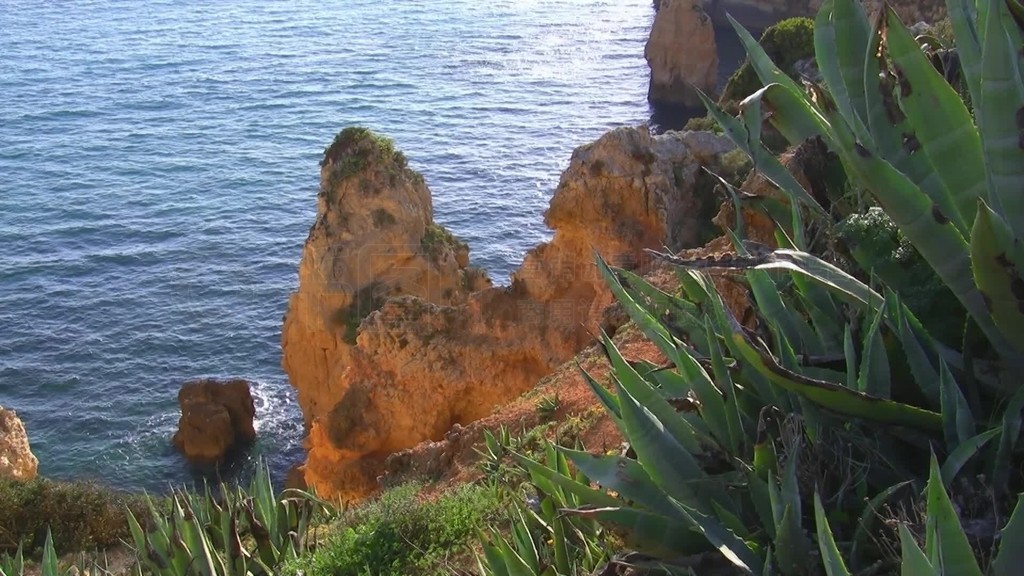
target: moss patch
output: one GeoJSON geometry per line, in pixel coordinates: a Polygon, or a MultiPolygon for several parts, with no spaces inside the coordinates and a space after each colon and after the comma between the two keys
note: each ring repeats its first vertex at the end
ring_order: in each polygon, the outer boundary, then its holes
{"type": "Polygon", "coordinates": [[[376,228],[381,228],[394,225],[397,221],[391,213],[384,209],[375,209],[371,214],[371,216],[373,223],[376,228]]]}

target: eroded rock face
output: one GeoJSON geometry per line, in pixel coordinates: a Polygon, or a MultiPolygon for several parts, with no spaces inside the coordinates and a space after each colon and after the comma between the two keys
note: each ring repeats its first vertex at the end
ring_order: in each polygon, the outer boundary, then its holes
{"type": "Polygon", "coordinates": [[[256,436],[254,425],[255,410],[249,382],[241,379],[221,380],[208,379],[188,382],[180,389],[178,397],[181,414],[177,431],[173,438],[174,445],[189,461],[199,464],[212,464],[221,461],[230,450],[253,441],[256,436]]]}
{"type": "MultiPolygon", "coordinates": [[[[359,174],[332,180],[333,165],[350,162],[342,155],[326,157],[318,216],[303,254],[299,290],[292,296],[283,331],[284,366],[297,390],[309,430],[304,479],[321,494],[344,499],[360,498],[374,490],[386,456],[426,440],[440,440],[453,425],[475,421],[525,391],[587,344],[609,317],[603,312],[612,299],[592,263],[594,250],[621,267],[640,268],[645,261],[643,248],[700,246],[716,200],[697,193],[700,165],[714,165],[732,146],[726,139],[705,133],[673,133],[653,138],[644,127],[618,129],[575,151],[544,219],[555,232],[552,240],[531,250],[507,288],[481,288],[483,274],[465,266],[466,258],[428,258],[418,250],[416,234],[435,225],[429,220],[429,193],[416,174],[402,172],[396,179],[382,178],[389,168],[367,163],[359,174]],[[354,282],[346,274],[368,239],[381,243],[384,236],[367,225],[359,235],[339,223],[363,221],[381,202],[390,205],[405,232],[395,231],[377,253],[390,255],[354,282]],[[346,323],[333,320],[351,308],[351,292],[381,283],[392,288],[381,292],[370,312],[359,319],[354,341],[346,323]],[[394,282],[399,275],[431,278],[431,282],[394,282]],[[344,284],[344,278],[352,288],[340,294],[333,288],[344,284]]],[[[455,242],[451,251],[465,252],[465,247],[455,242]]]]}
{"type": "Polygon", "coordinates": [[[714,28],[710,17],[705,13],[700,0],[661,0],[645,50],[645,55],[651,70],[648,99],[651,103],[681,105],[693,107],[702,105],[695,88],[708,93],[714,92],[717,83],[718,59],[714,28]]]}
{"type": "Polygon", "coordinates": [[[0,478],[9,478],[18,481],[28,481],[36,478],[38,469],[38,461],[31,451],[25,427],[14,411],[0,407],[0,478]]]}

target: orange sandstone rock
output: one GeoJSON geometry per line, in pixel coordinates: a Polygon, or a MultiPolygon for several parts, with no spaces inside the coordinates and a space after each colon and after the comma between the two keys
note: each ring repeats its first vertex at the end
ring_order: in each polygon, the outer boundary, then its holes
{"type": "Polygon", "coordinates": [[[386,456],[428,440],[439,440],[456,424],[469,424],[524,392],[586,345],[608,316],[603,311],[613,299],[598,276],[592,259],[595,251],[619,266],[636,269],[645,266],[644,248],[699,246],[710,209],[718,203],[697,188],[700,166],[714,166],[732,146],[723,138],[702,132],[653,136],[643,127],[618,129],[575,151],[550,204],[545,221],[555,231],[552,240],[531,250],[507,287],[489,288],[484,274],[467,266],[468,250],[432,222],[429,192],[385,142],[367,133],[343,132],[324,158],[317,218],[303,252],[298,290],[291,298],[282,333],[283,365],[297,391],[309,432],[304,479],[322,495],[357,500],[374,490],[386,456]],[[374,219],[373,212],[386,209],[392,218],[374,219]]]}
{"type": "Polygon", "coordinates": [[[644,53],[651,70],[648,98],[649,102],[682,105],[693,107],[702,105],[695,88],[709,94],[715,92],[718,70],[718,57],[712,20],[704,11],[701,0],[661,0],[644,53]]]}
{"type": "Polygon", "coordinates": [[[254,425],[255,410],[249,382],[241,379],[224,380],[207,379],[184,383],[178,396],[181,413],[177,431],[173,438],[174,445],[189,461],[200,464],[218,463],[233,448],[253,441],[256,436],[254,425]]]}
{"type": "Polygon", "coordinates": [[[26,431],[23,423],[17,416],[16,411],[0,408],[0,478],[8,478],[18,481],[28,481],[37,477],[38,461],[31,451],[26,431]]]}

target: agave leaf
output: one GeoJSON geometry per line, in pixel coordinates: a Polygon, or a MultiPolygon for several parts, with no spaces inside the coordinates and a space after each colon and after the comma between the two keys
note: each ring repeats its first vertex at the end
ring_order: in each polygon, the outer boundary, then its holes
{"type": "MultiPolygon", "coordinates": [[[[615,491],[622,498],[661,514],[671,513],[671,507],[666,493],[660,490],[644,467],[635,460],[618,456],[595,456],[583,451],[579,451],[558,447],[573,463],[602,488],[615,491]]],[[[608,502],[607,497],[599,500],[595,497],[591,503],[598,506],[613,507],[622,505],[621,501],[608,502]]]]}
{"type": "MultiPolygon", "coordinates": [[[[682,446],[695,455],[703,451],[697,432],[686,419],[680,417],[672,406],[645,381],[623,357],[608,334],[602,334],[604,349],[614,370],[614,376],[620,385],[632,395],[639,403],[652,412],[682,446]]],[[[703,412],[709,426],[724,425],[724,403],[722,408],[721,423],[716,419],[717,415],[711,414],[708,410],[716,407],[711,398],[706,401],[703,394],[700,398],[704,405],[703,412]]],[[[714,390],[720,401],[720,395],[706,377],[703,381],[709,386],[714,390]]],[[[696,387],[702,380],[698,378],[694,383],[696,387]]],[[[691,363],[703,372],[695,361],[691,363]]],[[[687,354],[684,350],[681,354],[687,354]]],[[[723,439],[728,440],[727,436],[723,439]]]]}
{"type": "Polygon", "coordinates": [[[924,193],[887,162],[856,142],[848,131],[838,127],[837,132],[838,151],[845,165],[872,193],[887,213],[964,306],[997,350],[1003,354],[1012,350],[1003,336],[996,328],[972,277],[970,257],[966,240],[924,193]]]}
{"type": "Polygon", "coordinates": [[[508,572],[509,576],[537,576],[536,570],[528,564],[524,558],[515,550],[505,538],[497,535],[497,545],[500,556],[504,563],[508,572]]]}
{"type": "Polygon", "coordinates": [[[931,347],[930,338],[921,326],[919,332],[913,323],[919,324],[910,311],[900,302],[896,293],[890,289],[886,289],[886,299],[889,323],[898,337],[909,367],[919,388],[933,407],[941,407],[941,388],[939,384],[939,374],[932,362],[926,349],[931,347]]]}
{"type": "Polygon", "coordinates": [[[748,544],[712,517],[703,514],[695,509],[678,502],[674,502],[675,507],[689,518],[695,528],[699,532],[733,564],[749,573],[757,573],[762,571],[762,562],[748,544]]]}
{"type": "Polygon", "coordinates": [[[881,332],[885,309],[883,304],[878,310],[864,338],[863,347],[863,356],[856,388],[865,393],[880,398],[889,398],[891,393],[890,367],[881,332]]]}
{"type": "Polygon", "coordinates": [[[702,324],[679,306],[666,307],[660,317],[656,317],[630,294],[623,282],[628,282],[629,287],[647,292],[645,280],[638,278],[630,279],[624,274],[618,274],[606,264],[598,254],[596,258],[598,267],[607,284],[616,298],[630,317],[647,337],[671,360],[682,369],[693,368],[683,357],[688,347],[679,341],[666,327],[672,324],[682,324],[687,334],[694,332],[702,332],[702,324]]]}
{"type": "Polygon", "coordinates": [[[621,423],[621,413],[619,408],[618,399],[602,385],[593,378],[581,365],[576,364],[585,381],[605,408],[607,412],[620,429],[624,429],[621,423]]]}
{"type": "Polygon", "coordinates": [[[146,544],[145,534],[138,521],[135,517],[131,509],[126,507],[127,522],[136,552],[139,555],[145,554],[146,544]]]}
{"type": "Polygon", "coordinates": [[[828,523],[819,493],[815,492],[814,502],[817,537],[819,548],[827,576],[850,576],[849,570],[847,569],[828,523]]]}
{"type": "Polygon", "coordinates": [[[776,534],[774,542],[779,569],[786,574],[797,574],[801,573],[810,552],[809,542],[800,524],[801,520],[793,505],[786,503],[781,519],[775,528],[776,534]]]}
{"type": "Polygon", "coordinates": [[[1024,410],[1024,387],[1021,387],[1010,399],[1002,415],[1000,440],[993,466],[993,486],[1006,486],[1009,475],[1009,471],[1011,463],[1011,457],[1021,430],[1022,414],[1024,410]]]}
{"type": "Polygon", "coordinates": [[[929,433],[942,430],[942,415],[916,407],[867,395],[834,383],[813,379],[788,370],[778,365],[775,359],[750,342],[734,319],[732,339],[746,362],[774,384],[786,390],[797,393],[818,405],[839,413],[872,421],[916,428],[929,433]]]}
{"type": "Polygon", "coordinates": [[[835,350],[842,347],[843,343],[845,322],[836,322],[841,316],[831,296],[823,286],[802,275],[790,275],[800,295],[801,302],[805,308],[824,350],[835,350]]]}
{"type": "Polygon", "coordinates": [[[975,454],[990,440],[1001,432],[1001,428],[994,428],[992,429],[967,439],[958,445],[956,449],[951,452],[942,466],[941,472],[944,483],[950,484],[969,459],[975,454]]]}
{"type": "Polygon", "coordinates": [[[720,520],[722,525],[744,539],[749,539],[751,536],[747,527],[741,519],[733,513],[714,502],[712,502],[714,510],[714,516],[720,520]]]}
{"type": "Polygon", "coordinates": [[[724,112],[704,94],[698,93],[711,115],[729,138],[750,157],[758,173],[765,177],[779,188],[791,203],[798,202],[808,207],[819,216],[825,216],[825,211],[801,185],[796,179],[768,149],[759,141],[752,141],[747,127],[740,121],[724,112]]]}
{"type": "Polygon", "coordinates": [[[982,68],[982,29],[979,29],[978,23],[984,23],[984,20],[979,20],[975,0],[946,0],[947,13],[950,19],[956,40],[956,46],[962,69],[973,102],[982,102],[981,82],[982,68]]]}
{"type": "Polygon", "coordinates": [[[1020,290],[1024,283],[1021,272],[1024,268],[1024,257],[1019,242],[1004,220],[990,209],[984,201],[980,201],[970,240],[970,247],[975,281],[984,297],[998,328],[1020,350],[1024,350],[1024,293],[1020,290]]]}
{"type": "Polygon", "coordinates": [[[955,510],[943,485],[941,473],[934,453],[931,458],[930,471],[926,494],[927,506],[926,529],[926,547],[929,558],[941,558],[941,565],[937,567],[944,573],[966,576],[981,576],[981,572],[955,510]]]}
{"type": "Polygon", "coordinates": [[[844,343],[844,355],[847,369],[846,380],[846,386],[850,389],[855,390],[859,389],[858,382],[858,376],[856,350],[855,345],[853,340],[852,329],[850,325],[846,324],[844,343]]]}
{"type": "Polygon", "coordinates": [[[758,520],[757,527],[764,529],[770,541],[775,539],[775,522],[772,509],[771,495],[767,478],[773,476],[769,471],[764,478],[752,470],[745,475],[746,480],[747,494],[752,504],[758,520]]]}
{"type": "Polygon", "coordinates": [[[833,265],[805,252],[779,249],[770,252],[762,251],[756,252],[748,257],[737,256],[726,259],[693,259],[689,260],[649,250],[648,253],[658,258],[681,267],[695,269],[712,269],[716,268],[729,269],[784,270],[801,274],[833,290],[840,296],[854,304],[865,306],[872,311],[876,311],[883,301],[880,295],[865,284],[833,265]]]}
{"type": "MultiPolygon", "coordinates": [[[[863,61],[857,56],[866,52],[867,42],[867,31],[865,32],[861,49],[857,49],[857,30],[853,29],[847,34],[842,34],[849,28],[855,28],[847,22],[838,27],[834,25],[836,1],[826,0],[819,9],[815,18],[814,33],[815,57],[821,74],[842,116],[847,119],[855,119],[854,130],[862,141],[869,141],[870,135],[860,118],[867,117],[855,111],[853,97],[859,97],[863,105],[863,61]],[[837,35],[843,35],[844,48],[839,48],[837,35]],[[853,83],[847,83],[848,77],[853,83]]],[[[848,0],[839,0],[840,5],[848,0]]]]}
{"type": "MultiPolygon", "coordinates": [[[[509,571],[501,551],[498,547],[491,544],[491,538],[488,538],[484,533],[480,532],[478,538],[486,560],[486,567],[481,559],[478,556],[478,564],[481,568],[481,572],[487,574],[494,576],[510,576],[509,571]]],[[[497,533],[492,533],[492,538],[497,539],[503,538],[497,533]]]]}
{"type": "Polygon", "coordinates": [[[1000,544],[998,553],[992,563],[991,570],[993,576],[1017,576],[1024,565],[1024,496],[1019,496],[1014,510],[1007,525],[1000,531],[1000,544]]]}
{"type": "Polygon", "coordinates": [[[42,572],[44,576],[58,576],[59,564],[52,539],[52,535],[48,526],[46,538],[44,544],[41,566],[42,572]]]}
{"type": "Polygon", "coordinates": [[[888,7],[885,32],[887,52],[894,64],[900,89],[899,93],[901,106],[913,126],[916,138],[934,168],[953,195],[954,204],[959,213],[946,215],[962,230],[966,223],[973,222],[978,199],[986,196],[985,162],[980,137],[969,112],[961,98],[927,59],[920,47],[892,9],[888,7]]]}
{"type": "Polygon", "coordinates": [[[710,547],[707,540],[700,532],[694,531],[690,520],[684,516],[680,518],[671,518],[655,512],[629,507],[566,509],[564,513],[587,518],[592,518],[604,523],[611,523],[621,528],[628,543],[643,552],[659,557],[672,557],[706,552],[710,547]]]}
{"type": "Polygon", "coordinates": [[[978,22],[985,30],[982,49],[981,99],[976,102],[976,112],[984,150],[985,165],[988,171],[989,198],[997,199],[1000,212],[1017,238],[1024,237],[1024,203],[1021,199],[1021,192],[1024,188],[1024,78],[1021,73],[1019,52],[1021,43],[1020,33],[1011,19],[1006,0],[980,0],[987,5],[987,20],[978,22]]]}
{"type": "Polygon", "coordinates": [[[793,450],[787,457],[781,478],[781,494],[784,504],[792,508],[798,523],[803,516],[802,503],[799,488],[797,474],[797,467],[799,460],[799,450],[793,450]]]}
{"type": "Polygon", "coordinates": [[[800,88],[795,81],[777,67],[758,42],[747,30],[729,15],[726,16],[736,32],[745,50],[752,68],[765,86],[774,83],[779,83],[799,93],[800,88]]]}
{"type": "Polygon", "coordinates": [[[902,576],[942,576],[944,573],[933,568],[925,553],[921,549],[905,524],[899,523],[899,532],[901,544],[901,572],[902,576]]]}
{"type": "Polygon", "coordinates": [[[516,513],[518,518],[512,518],[512,534],[516,545],[516,549],[534,574],[539,570],[539,554],[530,531],[529,525],[521,509],[517,508],[516,513]]]}
{"type": "Polygon", "coordinates": [[[618,392],[627,431],[626,435],[637,454],[637,458],[657,486],[669,496],[688,503],[703,511],[711,511],[710,500],[714,499],[724,506],[731,506],[731,502],[721,486],[705,474],[694,457],[677,442],[656,417],[623,388],[619,387],[618,392]]]}
{"type": "MultiPolygon", "coordinates": [[[[887,160],[895,169],[902,173],[925,194],[939,209],[943,214],[958,214],[952,196],[945,183],[933,167],[927,155],[919,152],[920,145],[913,126],[900,107],[896,93],[899,88],[881,45],[885,27],[884,10],[879,12],[871,32],[869,48],[864,65],[864,81],[866,88],[867,117],[876,153],[887,160]]],[[[967,223],[960,218],[956,218],[952,221],[962,235],[967,235],[967,223]]],[[[870,142],[865,140],[858,135],[861,142],[870,142]]]]}
{"type": "MultiPolygon", "coordinates": [[[[772,111],[769,120],[790,143],[796,145],[810,138],[821,136],[828,142],[829,134],[827,123],[801,93],[795,93],[790,89],[777,83],[767,85],[743,100],[740,104],[743,114],[744,123],[747,128],[751,142],[760,141],[760,127],[763,108],[772,111]]],[[[793,226],[793,232],[801,232],[800,226],[793,226]]]]}
{"type": "Polygon", "coordinates": [[[757,304],[757,309],[764,318],[778,326],[786,341],[792,346],[800,349],[801,353],[808,354],[824,354],[823,345],[798,311],[788,307],[782,297],[780,288],[764,270],[748,270],[746,275],[757,304]]]}
{"type": "Polygon", "coordinates": [[[727,367],[717,337],[712,331],[710,318],[706,319],[712,369],[716,381],[722,389],[726,401],[724,407],[726,426],[729,432],[729,437],[726,443],[727,448],[731,454],[736,454],[740,451],[742,442],[745,437],[743,429],[743,421],[738,402],[738,398],[742,392],[737,388],[727,367]]]}
{"type": "MultiPolygon", "coordinates": [[[[543,479],[569,493],[573,494],[586,503],[599,506],[613,506],[618,505],[619,501],[600,490],[596,490],[565,476],[550,468],[519,454],[512,452],[513,458],[531,474],[535,481],[539,478],[543,479]]],[[[611,489],[616,489],[610,484],[602,484],[611,489]]],[[[587,454],[593,459],[599,458],[587,454]]],[[[580,455],[588,453],[579,452],[580,455]]]]}
{"type": "Polygon", "coordinates": [[[947,446],[950,450],[954,450],[963,442],[975,435],[975,425],[972,413],[959,387],[945,363],[940,362],[940,385],[942,393],[942,409],[943,431],[947,446]]]}

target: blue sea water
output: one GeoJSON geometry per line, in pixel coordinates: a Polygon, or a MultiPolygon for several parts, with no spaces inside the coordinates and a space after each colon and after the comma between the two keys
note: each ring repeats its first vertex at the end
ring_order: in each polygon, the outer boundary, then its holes
{"type": "Polygon", "coordinates": [[[325,147],[344,126],[364,125],[392,137],[432,188],[436,219],[472,245],[474,261],[502,283],[527,249],[548,236],[541,216],[573,149],[615,126],[637,124],[650,118],[643,47],[653,14],[650,0],[369,0],[270,2],[219,0],[41,2],[37,0],[0,0],[0,405],[16,409],[27,427],[43,475],[56,478],[91,478],[122,488],[159,490],[194,477],[169,444],[177,419],[176,393],[184,380],[206,376],[239,376],[256,380],[259,440],[253,453],[267,457],[277,474],[301,459],[301,418],[280,363],[280,325],[308,229],[314,218],[319,159],[325,147]]]}

